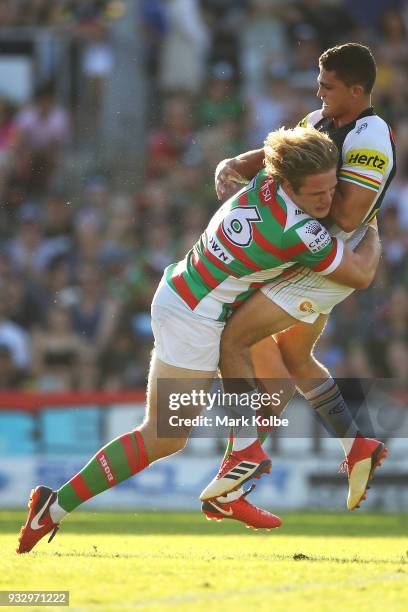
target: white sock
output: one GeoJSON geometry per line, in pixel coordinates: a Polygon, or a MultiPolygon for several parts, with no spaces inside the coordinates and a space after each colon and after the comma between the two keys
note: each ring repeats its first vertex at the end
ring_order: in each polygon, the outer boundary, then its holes
{"type": "Polygon", "coordinates": [[[254,395],[259,396],[259,392],[256,388],[236,395],[238,395],[237,403],[229,407],[232,414],[232,418],[236,421],[232,428],[233,438],[233,444],[232,451],[241,451],[243,450],[258,440],[258,434],[257,425],[253,423],[254,412],[251,408],[251,397],[254,395]]]}
{"type": "Polygon", "coordinates": [[[253,444],[254,442],[258,440],[258,436],[253,437],[245,438],[236,437],[234,438],[232,451],[241,451],[253,444]]]}
{"type": "Polygon", "coordinates": [[[59,523],[66,514],[69,514],[58,504],[57,500],[50,505],[49,510],[51,518],[54,523],[59,523]]]}
{"type": "Polygon", "coordinates": [[[343,448],[346,455],[348,455],[352,447],[355,440],[355,436],[354,438],[339,438],[339,441],[343,448]]]}

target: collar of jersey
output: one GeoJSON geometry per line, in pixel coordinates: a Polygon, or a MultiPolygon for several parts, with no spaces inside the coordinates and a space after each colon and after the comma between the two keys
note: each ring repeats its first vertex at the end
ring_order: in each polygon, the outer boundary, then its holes
{"type": "Polygon", "coordinates": [[[281,185],[279,185],[276,192],[277,196],[282,198],[286,206],[287,212],[287,216],[284,231],[286,231],[295,225],[305,220],[305,218],[311,218],[309,214],[307,213],[296,204],[290,198],[281,185]],[[301,213],[296,213],[296,211],[301,211],[301,213]]]}
{"type": "Polygon", "coordinates": [[[288,195],[284,190],[281,184],[280,183],[277,187],[277,192],[276,190],[277,195],[281,197],[284,201],[287,207],[293,206],[294,207],[298,208],[288,195]]]}
{"type": "MultiPolygon", "coordinates": [[[[371,107],[368,107],[359,114],[355,119],[339,128],[332,128],[335,130],[342,131],[340,130],[347,131],[351,131],[358,121],[366,117],[376,115],[375,111],[373,106],[369,106],[371,107]]],[[[334,121],[335,120],[331,119],[331,125],[334,126],[334,121]]]]}

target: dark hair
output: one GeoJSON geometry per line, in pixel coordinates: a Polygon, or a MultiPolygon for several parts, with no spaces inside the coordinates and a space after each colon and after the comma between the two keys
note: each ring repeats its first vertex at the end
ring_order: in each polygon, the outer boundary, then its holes
{"type": "Polygon", "coordinates": [[[376,65],[375,60],[371,51],[368,47],[357,43],[348,43],[338,46],[336,46],[325,51],[319,58],[319,66],[328,71],[335,71],[337,78],[350,87],[357,84],[362,86],[366,94],[371,94],[376,78],[376,65]]]}

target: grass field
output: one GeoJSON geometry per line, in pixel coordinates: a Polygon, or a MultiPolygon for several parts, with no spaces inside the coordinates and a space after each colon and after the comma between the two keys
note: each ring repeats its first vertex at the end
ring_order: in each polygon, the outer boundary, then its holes
{"type": "Polygon", "coordinates": [[[51,544],[43,540],[31,554],[19,556],[14,553],[18,529],[23,521],[24,513],[4,511],[0,513],[1,548],[0,567],[0,590],[69,590],[72,610],[119,610],[124,609],[216,611],[257,609],[262,610],[369,610],[408,610],[408,515],[392,514],[284,514],[284,523],[280,529],[265,533],[252,531],[235,522],[208,522],[198,513],[77,513],[68,518],[51,544]]]}

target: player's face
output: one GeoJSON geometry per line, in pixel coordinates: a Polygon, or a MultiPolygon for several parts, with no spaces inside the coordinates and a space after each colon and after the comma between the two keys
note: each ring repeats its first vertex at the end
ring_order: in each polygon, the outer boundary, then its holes
{"type": "Polygon", "coordinates": [[[336,168],[326,172],[307,176],[300,187],[296,192],[288,185],[283,184],[283,187],[294,203],[311,216],[320,219],[326,217],[329,213],[337,182],[336,168]]]}
{"type": "Polygon", "coordinates": [[[335,71],[328,71],[321,69],[318,78],[318,87],[317,96],[322,100],[322,115],[325,117],[336,119],[348,114],[350,111],[350,107],[353,100],[353,94],[354,88],[348,86],[342,81],[337,78],[335,71]]]}

